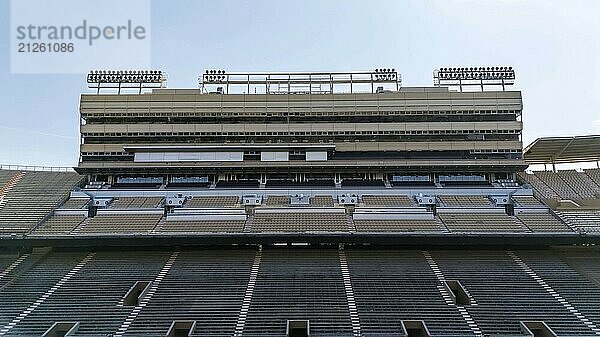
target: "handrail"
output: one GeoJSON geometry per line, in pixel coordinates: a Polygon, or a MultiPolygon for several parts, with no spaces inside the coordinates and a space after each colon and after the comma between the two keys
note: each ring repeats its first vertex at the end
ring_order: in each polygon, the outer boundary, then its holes
{"type": "Polygon", "coordinates": [[[74,167],[66,167],[54,166],[56,167],[48,166],[27,165],[5,164],[0,164],[0,169],[3,170],[29,171],[34,171],[57,172],[75,172],[74,167]]]}

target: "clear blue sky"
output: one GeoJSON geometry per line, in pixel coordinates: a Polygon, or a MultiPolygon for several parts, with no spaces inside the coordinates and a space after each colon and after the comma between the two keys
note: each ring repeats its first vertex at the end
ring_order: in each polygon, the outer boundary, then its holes
{"type": "MultiPolygon", "coordinates": [[[[402,73],[405,86],[432,84],[432,69],[442,66],[501,64],[515,66],[517,73],[517,88],[523,91],[524,102],[525,144],[540,136],[600,134],[600,26],[597,15],[600,11],[600,1],[423,1],[317,1],[158,1],[152,1],[151,39],[153,68],[167,70],[169,87],[197,87],[196,76],[206,68],[220,68],[232,71],[327,71],[368,70],[378,67],[394,67],[402,73]]],[[[0,163],[75,166],[78,158],[78,95],[86,91],[84,75],[11,75],[9,55],[9,0],[0,0],[0,163]]]]}

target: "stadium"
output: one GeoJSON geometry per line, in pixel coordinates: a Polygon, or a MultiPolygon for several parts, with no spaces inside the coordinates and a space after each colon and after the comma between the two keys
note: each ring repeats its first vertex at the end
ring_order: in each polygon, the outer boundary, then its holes
{"type": "Polygon", "coordinates": [[[214,68],[199,75],[198,88],[169,89],[163,71],[91,71],[86,78],[90,90],[79,97],[80,153],[76,168],[2,166],[0,173],[0,336],[180,336],[321,337],[600,336],[600,169],[556,169],[557,165],[600,161],[600,136],[543,137],[524,147],[522,92],[509,90],[516,77],[512,67],[481,67],[439,68],[434,73],[431,87],[406,87],[395,68],[356,72],[232,73],[214,68]],[[529,171],[530,164],[548,170],[529,171]]]}

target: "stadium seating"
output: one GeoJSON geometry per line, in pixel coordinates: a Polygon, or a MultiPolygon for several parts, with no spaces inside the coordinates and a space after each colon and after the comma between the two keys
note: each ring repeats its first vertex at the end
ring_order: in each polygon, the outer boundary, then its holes
{"type": "Polygon", "coordinates": [[[528,213],[517,213],[516,217],[524,223],[528,228],[534,232],[573,232],[568,226],[558,219],[549,213],[528,213]]]}
{"type": "Polygon", "coordinates": [[[524,207],[541,208],[546,207],[538,200],[535,197],[531,196],[514,196],[513,194],[512,198],[515,207],[524,207]]]}
{"type": "Polygon", "coordinates": [[[559,175],[554,172],[548,171],[534,171],[535,176],[545,183],[545,185],[552,189],[557,194],[563,199],[579,200],[581,197],[575,190],[564,181],[560,177],[559,175]]]}
{"type": "MultiPolygon", "coordinates": [[[[57,321],[78,322],[77,336],[111,336],[124,327],[124,336],[165,336],[173,321],[195,321],[195,328],[188,336],[232,336],[243,316],[243,337],[285,336],[286,321],[290,319],[310,320],[311,335],[353,337],[348,298],[355,303],[362,336],[383,336],[398,335],[402,321],[422,319],[432,336],[469,336],[474,325],[486,336],[522,336],[519,321],[543,321],[560,336],[592,336],[593,332],[519,265],[506,251],[485,249],[471,250],[422,250],[350,247],[344,250],[346,267],[341,263],[338,250],[321,248],[266,248],[260,253],[253,249],[194,249],[180,251],[175,255],[171,249],[99,251],[92,255],[86,250],[71,252],[58,251],[34,252],[25,258],[17,270],[0,279],[0,326],[4,327],[15,318],[20,317],[6,336],[39,336],[57,321]],[[473,320],[468,322],[457,305],[449,304],[442,280],[458,280],[472,301],[464,307],[473,320]],[[156,284],[156,288],[141,297],[145,305],[135,308],[123,301],[124,297],[138,280],[156,284]],[[246,315],[239,315],[245,302],[246,315]],[[75,269],[87,255],[88,261],[75,269]],[[255,283],[248,287],[253,272],[255,283]],[[26,309],[37,302],[35,310],[26,309]],[[58,282],[68,274],[69,280],[58,282]]],[[[597,252],[588,250],[580,257],[561,252],[562,258],[548,250],[515,251],[533,272],[571,305],[593,322],[600,318],[600,290],[591,278],[594,274],[582,273],[581,266],[600,271],[597,252]]],[[[0,255],[0,268],[11,263],[15,257],[0,255]]]]}
{"type": "Polygon", "coordinates": [[[8,191],[3,202],[4,204],[0,209],[0,235],[13,234],[23,234],[27,232],[36,225],[66,198],[68,193],[72,187],[82,181],[82,177],[75,173],[55,172],[26,172],[16,185],[8,191]]]}
{"type": "Polygon", "coordinates": [[[49,219],[42,223],[39,227],[34,230],[33,234],[42,235],[67,235],[73,231],[79,224],[85,220],[85,216],[81,215],[52,215],[49,219]]]}
{"type": "Polygon", "coordinates": [[[330,336],[349,337],[353,336],[352,329],[337,250],[329,249],[265,249],[262,254],[260,266],[244,330],[244,336],[253,337],[264,337],[286,336],[286,321],[290,319],[301,320],[309,320],[311,336],[330,336]]]}
{"type": "Polygon", "coordinates": [[[357,231],[362,232],[439,232],[444,231],[444,226],[436,220],[416,219],[418,220],[392,220],[384,219],[378,220],[354,219],[354,224],[357,231]]]}
{"type": "Polygon", "coordinates": [[[252,231],[257,232],[279,232],[283,231],[288,232],[321,231],[328,231],[339,232],[348,230],[348,217],[343,213],[325,213],[291,212],[274,213],[258,212],[254,215],[252,226],[252,231]]]}
{"type": "MultiPolygon", "coordinates": [[[[82,259],[86,256],[86,252],[52,252],[47,256],[40,258],[26,270],[21,269],[19,273],[13,274],[13,278],[8,280],[3,286],[0,292],[0,326],[4,327],[45,293],[49,289],[54,285],[78,263],[82,259]]],[[[31,336],[35,334],[21,334],[21,336],[31,336]]],[[[42,329],[45,330],[51,325],[49,324],[42,329]]]]}
{"type": "MultiPolygon", "coordinates": [[[[573,306],[583,315],[593,322],[600,322],[600,288],[597,283],[576,271],[579,266],[574,267],[558,257],[554,254],[548,254],[548,252],[532,251],[523,251],[517,253],[529,267],[551,287],[573,306]]],[[[600,264],[596,253],[596,263],[590,263],[590,268],[599,268],[600,264]]],[[[565,334],[575,334],[574,331],[570,332],[564,331],[565,334]]],[[[589,253],[594,255],[594,250],[589,253]]],[[[560,335],[561,331],[555,331],[560,335]]]]}
{"type": "Polygon", "coordinates": [[[234,207],[238,206],[239,197],[235,196],[197,196],[189,199],[185,202],[184,207],[189,208],[213,208],[230,207],[234,207]]]}
{"type": "Polygon", "coordinates": [[[438,198],[441,202],[443,206],[448,207],[458,207],[462,208],[477,207],[493,207],[493,205],[489,198],[484,196],[476,195],[438,195],[438,198]]]}
{"type": "MultiPolygon", "coordinates": [[[[152,280],[164,264],[169,255],[168,251],[149,252],[127,251],[117,252],[98,252],[79,270],[71,278],[68,282],[62,284],[33,311],[20,321],[12,330],[8,336],[41,336],[54,322],[79,322],[76,336],[106,336],[113,335],[131,312],[132,307],[124,306],[120,303],[123,297],[137,281],[152,280]]],[[[26,305],[35,302],[42,293],[49,289],[78,262],[84,257],[79,253],[60,253],[52,252],[39,266],[26,273],[10,286],[11,290],[6,295],[12,294],[13,298],[3,298],[3,303],[22,303],[26,305]]],[[[16,317],[19,313],[13,310],[9,317],[16,317]]],[[[7,317],[3,312],[0,316],[7,317]]]]}
{"type": "MultiPolygon", "coordinates": [[[[238,249],[232,248],[227,250],[211,249],[180,252],[170,270],[165,275],[152,298],[135,319],[127,330],[126,336],[166,336],[168,329],[174,320],[190,320],[196,322],[196,329],[189,335],[194,337],[215,336],[232,336],[237,322],[256,251],[248,249],[238,249]]],[[[150,281],[152,277],[144,279],[150,281]]]]}
{"type": "Polygon", "coordinates": [[[81,209],[83,208],[89,203],[90,199],[88,198],[70,198],[58,208],[63,209],[81,209]]]}
{"type": "Polygon", "coordinates": [[[574,228],[587,233],[600,235],[600,210],[561,210],[556,212],[564,219],[574,228]]]}
{"type": "Polygon", "coordinates": [[[79,228],[78,234],[126,234],[137,233],[142,234],[150,232],[158,223],[163,216],[160,214],[100,214],[92,218],[88,218],[79,228]]]}
{"type": "Polygon", "coordinates": [[[587,176],[588,178],[594,182],[596,186],[600,187],[600,169],[596,168],[597,169],[588,169],[584,170],[584,172],[587,176]]]}
{"type": "Polygon", "coordinates": [[[361,325],[361,330],[364,336],[396,336],[403,320],[423,320],[432,336],[464,336],[471,335],[471,331],[455,306],[447,304],[439,291],[441,285],[420,251],[384,249],[346,249],[347,262],[361,325]]]}
{"type": "Polygon", "coordinates": [[[561,170],[557,171],[557,175],[573,190],[580,196],[583,198],[595,198],[600,195],[600,189],[586,174],[582,172],[578,172],[574,170],[561,170]]]}
{"type": "Polygon", "coordinates": [[[561,197],[541,180],[537,176],[533,174],[529,174],[525,172],[518,172],[518,176],[522,182],[526,183],[531,185],[541,198],[551,200],[560,200],[561,197]]]}
{"type": "Polygon", "coordinates": [[[318,196],[314,196],[309,199],[310,206],[317,207],[333,207],[334,205],[334,201],[332,197],[330,196],[320,196],[316,195],[318,196]]]}
{"type": "Polygon", "coordinates": [[[361,199],[364,205],[367,206],[393,207],[416,207],[415,201],[410,197],[406,195],[363,195],[361,199]]]}
{"type": "Polygon", "coordinates": [[[2,191],[3,186],[19,171],[9,170],[0,170],[0,191],[2,191]]]}
{"type": "MultiPolygon", "coordinates": [[[[432,251],[431,254],[441,272],[446,279],[459,280],[476,301],[477,305],[468,306],[468,311],[481,330],[484,336],[512,336],[523,335],[518,321],[543,321],[560,336],[591,335],[591,331],[574,315],[572,314],[553,297],[529,275],[523,271],[507,253],[503,251],[472,250],[450,250],[446,251],[432,251]]],[[[546,263],[552,263],[551,259],[546,263]]]]}
{"type": "Polygon", "coordinates": [[[289,196],[277,195],[271,195],[269,196],[268,196],[265,204],[268,206],[289,206],[290,204],[290,198],[289,196]]]}
{"type": "Polygon", "coordinates": [[[109,208],[116,209],[125,209],[148,208],[156,208],[160,207],[160,205],[163,199],[162,197],[119,197],[112,201],[109,208]]]}
{"type": "Polygon", "coordinates": [[[455,232],[524,232],[528,230],[517,220],[503,213],[438,213],[439,217],[450,231],[455,232]]]}
{"type": "Polygon", "coordinates": [[[169,220],[160,223],[155,231],[164,233],[171,232],[242,232],[244,227],[245,220],[173,220],[169,220]]]}

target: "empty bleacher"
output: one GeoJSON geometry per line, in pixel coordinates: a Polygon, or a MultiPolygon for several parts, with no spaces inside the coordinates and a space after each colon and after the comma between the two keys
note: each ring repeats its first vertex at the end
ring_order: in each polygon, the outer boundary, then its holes
{"type": "Polygon", "coordinates": [[[37,235],[67,235],[81,223],[86,217],[83,215],[54,215],[40,225],[33,233],[37,235]]]}
{"type": "Polygon", "coordinates": [[[444,226],[439,222],[433,219],[412,219],[408,220],[400,219],[354,219],[354,224],[357,231],[362,232],[440,232],[444,230],[444,226]]]}
{"type": "Polygon", "coordinates": [[[557,194],[563,199],[578,200],[582,198],[572,187],[563,180],[561,178],[557,173],[549,171],[534,171],[535,176],[545,183],[545,185],[552,189],[557,194]]]}
{"type": "Polygon", "coordinates": [[[462,208],[477,207],[494,207],[491,201],[488,197],[480,195],[438,195],[438,198],[445,207],[458,207],[462,208]]]}
{"type": "MultiPolygon", "coordinates": [[[[0,326],[4,327],[45,293],[49,289],[54,285],[78,263],[87,254],[84,252],[53,252],[48,255],[40,259],[38,263],[29,266],[28,270],[22,270],[11,278],[1,287],[0,296],[0,326]]],[[[35,334],[21,334],[21,336],[32,336],[35,334]]]]}
{"type": "Polygon", "coordinates": [[[79,228],[79,234],[129,234],[136,233],[141,234],[151,232],[163,216],[160,214],[98,214],[97,216],[88,219],[79,228]]]}
{"type": "MultiPolygon", "coordinates": [[[[119,251],[117,252],[99,252],[82,268],[75,273],[69,281],[63,284],[32,312],[19,322],[10,332],[7,336],[41,336],[54,322],[79,322],[76,336],[109,336],[114,334],[131,311],[132,307],[120,305],[121,299],[137,281],[150,281],[157,275],[169,256],[169,251],[146,252],[130,251],[119,251]]],[[[52,262],[57,258],[61,258],[68,263],[72,258],[61,253],[51,253],[49,258],[52,262]]],[[[61,268],[57,271],[58,277],[66,274],[67,270],[61,268]]],[[[47,290],[52,283],[48,282],[44,285],[40,285],[40,289],[47,290]]],[[[53,272],[51,269],[40,269],[41,274],[53,272]]],[[[20,284],[29,280],[23,276],[16,284],[20,284]]],[[[34,288],[23,288],[25,294],[31,292],[34,288]]],[[[51,268],[53,264],[47,265],[45,261],[41,266],[51,268]]],[[[35,299],[31,296],[27,299],[32,303],[35,299]]],[[[19,298],[15,295],[14,302],[19,298]]]]}
{"type": "Polygon", "coordinates": [[[600,235],[600,210],[561,210],[556,212],[564,219],[574,228],[580,231],[592,234],[600,235]]]}
{"type": "Polygon", "coordinates": [[[291,319],[298,320],[309,320],[310,326],[310,336],[325,336],[352,337],[352,327],[337,250],[331,249],[265,249],[263,251],[258,275],[246,321],[243,336],[254,337],[274,337],[286,336],[286,321],[291,319]]]}
{"type": "MultiPolygon", "coordinates": [[[[363,336],[397,336],[403,320],[422,320],[432,336],[473,336],[470,326],[476,325],[485,336],[522,336],[519,321],[543,321],[560,336],[593,336],[593,331],[515,262],[505,250],[428,250],[436,266],[432,267],[421,250],[350,247],[344,249],[347,270],[341,265],[338,249],[310,248],[276,248],[264,247],[259,260],[255,249],[193,249],[180,251],[167,272],[161,272],[172,253],[171,249],[99,251],[81,268],[73,269],[90,251],[67,252],[63,251],[35,252],[24,260],[18,269],[0,280],[0,326],[4,327],[15,318],[20,317],[5,336],[39,336],[55,322],[78,322],[77,336],[107,336],[115,334],[134,310],[134,306],[123,302],[123,298],[137,281],[152,282],[160,276],[160,283],[147,299],[127,326],[123,336],[165,336],[173,321],[195,321],[196,325],[188,336],[234,336],[240,317],[244,317],[242,337],[285,336],[286,320],[309,320],[311,336],[353,337],[347,289],[351,290],[363,336]],[[440,278],[459,281],[473,302],[463,306],[475,321],[467,321],[457,305],[448,304],[440,278]],[[257,261],[256,282],[249,288],[253,261],[257,261]],[[70,271],[69,281],[56,283],[70,271]],[[243,303],[248,303],[247,311],[240,315],[243,303]],[[24,311],[34,303],[39,303],[34,310],[24,311]],[[41,296],[54,286],[54,291],[41,296]]],[[[600,290],[594,280],[579,270],[585,266],[600,271],[597,251],[583,250],[584,265],[561,257],[548,250],[515,252],[536,274],[594,324],[600,320],[600,290]]],[[[0,267],[13,263],[15,256],[0,256],[0,267]]]]}
{"type": "Polygon", "coordinates": [[[528,230],[517,220],[504,213],[468,213],[438,213],[439,217],[450,231],[455,232],[524,232],[528,230]]]}
{"type": "Polygon", "coordinates": [[[595,198],[600,195],[600,189],[586,174],[582,172],[578,172],[574,170],[561,170],[557,171],[557,175],[573,190],[580,196],[583,198],[595,198]]]}
{"type": "Polygon", "coordinates": [[[253,219],[252,227],[252,231],[257,232],[293,232],[316,231],[331,231],[336,232],[348,230],[348,218],[344,213],[340,213],[294,212],[290,211],[288,212],[256,212],[253,219]]]}
{"type": "Polygon", "coordinates": [[[169,272],[164,277],[152,298],[129,327],[125,336],[166,336],[168,329],[174,320],[190,320],[196,322],[196,326],[189,336],[202,337],[232,336],[238,318],[256,251],[249,249],[233,249],[215,249],[188,251],[180,252],[169,272]]]}
{"type": "Polygon", "coordinates": [[[584,170],[584,172],[590,180],[594,182],[596,186],[600,187],[600,169],[598,168],[594,169],[588,169],[584,170]]]}
{"type": "Polygon", "coordinates": [[[116,209],[127,209],[152,208],[156,208],[160,207],[160,205],[163,199],[162,197],[119,197],[112,201],[109,208],[116,209]]]}
{"type": "MultiPolygon", "coordinates": [[[[596,324],[600,324],[600,286],[579,273],[571,266],[560,259],[557,255],[542,251],[519,251],[517,255],[540,277],[551,287],[588,319],[596,324]]],[[[596,259],[597,263],[600,260],[596,259]]]]}
{"type": "Polygon", "coordinates": [[[279,195],[271,195],[269,196],[268,196],[265,204],[268,206],[289,206],[290,204],[290,198],[289,196],[279,195]]]}
{"type": "Polygon", "coordinates": [[[9,170],[0,170],[0,191],[1,191],[3,186],[19,171],[9,170]]]}
{"type": "Polygon", "coordinates": [[[88,198],[70,198],[58,208],[63,209],[81,209],[83,208],[89,203],[90,199],[88,198]]]}
{"type": "Polygon", "coordinates": [[[167,220],[159,224],[155,232],[162,232],[164,233],[171,232],[242,232],[244,227],[245,220],[167,220]]]}
{"type": "Polygon", "coordinates": [[[546,207],[538,200],[533,196],[517,196],[513,195],[512,198],[515,207],[532,208],[542,208],[546,207]]]}
{"type": "Polygon", "coordinates": [[[406,195],[362,195],[362,201],[365,206],[394,207],[416,207],[415,201],[410,197],[406,195]]]}
{"type": "Polygon", "coordinates": [[[512,336],[523,335],[518,321],[543,321],[560,336],[592,335],[591,331],[574,315],[563,306],[529,275],[523,271],[509,255],[503,251],[473,250],[469,251],[462,250],[449,250],[445,251],[431,251],[432,256],[446,279],[459,280],[478,304],[467,309],[485,336],[512,336]]]}
{"type": "Polygon", "coordinates": [[[0,209],[0,235],[13,234],[22,234],[27,232],[36,225],[64,200],[73,186],[81,182],[82,177],[75,173],[57,172],[25,172],[24,176],[17,183],[6,195],[4,199],[4,204],[0,209]]]}
{"type": "Polygon", "coordinates": [[[447,304],[438,289],[441,284],[431,270],[420,250],[356,249],[346,249],[347,260],[363,336],[400,336],[399,330],[403,320],[423,320],[432,336],[468,336],[473,334],[466,322],[461,316],[457,308],[447,304]]]}
{"type": "Polygon", "coordinates": [[[238,196],[196,196],[185,201],[184,207],[189,208],[213,208],[230,207],[234,207],[238,206],[239,198],[238,196]]]}
{"type": "Polygon", "coordinates": [[[526,183],[532,186],[534,190],[538,193],[541,198],[551,200],[560,200],[561,197],[534,174],[529,174],[525,172],[518,172],[518,176],[522,182],[526,183]]]}
{"type": "Polygon", "coordinates": [[[525,213],[517,213],[516,217],[525,224],[528,228],[534,232],[573,232],[570,228],[560,220],[550,213],[533,213],[527,212],[525,213]]]}
{"type": "Polygon", "coordinates": [[[318,196],[314,196],[309,199],[310,206],[317,207],[333,207],[334,205],[334,201],[332,197],[323,195],[322,196],[316,195],[318,196]]]}

